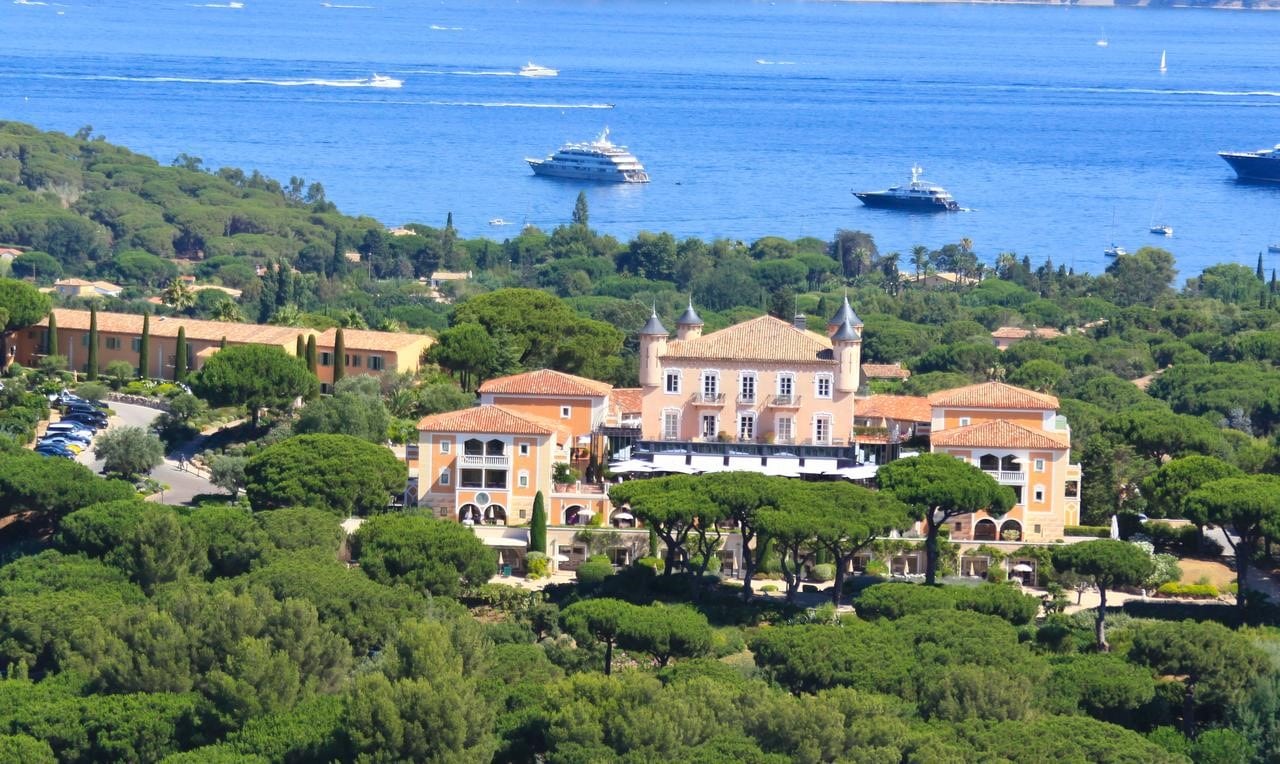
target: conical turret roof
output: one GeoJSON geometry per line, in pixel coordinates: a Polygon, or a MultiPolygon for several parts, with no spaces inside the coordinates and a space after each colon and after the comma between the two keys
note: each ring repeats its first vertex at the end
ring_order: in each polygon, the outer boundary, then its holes
{"type": "Polygon", "coordinates": [[[640,332],[641,335],[659,335],[664,336],[668,335],[668,331],[661,322],[656,313],[656,306],[649,319],[640,332]]]}
{"type": "Polygon", "coordinates": [[[860,340],[860,334],[847,317],[841,324],[835,333],[831,337],[832,342],[853,341],[860,340]]]}
{"type": "Polygon", "coordinates": [[[694,308],[690,299],[686,311],[681,315],[677,321],[677,326],[701,326],[705,324],[694,308]]]}
{"type": "Polygon", "coordinates": [[[862,324],[861,320],[852,309],[846,292],[842,305],[837,312],[828,322],[828,326],[839,326],[847,322],[853,326],[857,326],[862,324]]]}

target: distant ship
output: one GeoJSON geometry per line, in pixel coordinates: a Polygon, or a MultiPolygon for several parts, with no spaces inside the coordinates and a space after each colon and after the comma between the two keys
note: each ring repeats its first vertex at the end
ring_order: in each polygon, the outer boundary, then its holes
{"type": "Polygon", "coordinates": [[[1113,244],[1104,250],[1104,255],[1107,257],[1116,257],[1128,255],[1126,248],[1113,244]]]}
{"type": "Polygon", "coordinates": [[[1265,182],[1280,182],[1280,143],[1274,147],[1251,152],[1218,152],[1220,156],[1236,171],[1239,180],[1265,182]]]}
{"type": "Polygon", "coordinates": [[[913,165],[911,182],[905,186],[894,186],[885,191],[863,192],[851,192],[865,205],[871,207],[927,212],[960,211],[960,207],[946,190],[921,179],[922,168],[913,165]]]}
{"type": "Polygon", "coordinates": [[[542,66],[530,62],[521,68],[519,72],[520,76],[531,77],[554,77],[559,75],[558,70],[542,66]]]}
{"type": "Polygon", "coordinates": [[[623,146],[616,146],[608,140],[609,131],[607,126],[594,141],[583,143],[572,143],[564,145],[554,154],[544,159],[525,159],[537,175],[606,182],[629,183],[647,183],[650,179],[639,160],[623,146]]]}
{"type": "Polygon", "coordinates": [[[403,80],[398,79],[374,73],[368,81],[369,87],[382,88],[400,88],[403,84],[403,80]]]}

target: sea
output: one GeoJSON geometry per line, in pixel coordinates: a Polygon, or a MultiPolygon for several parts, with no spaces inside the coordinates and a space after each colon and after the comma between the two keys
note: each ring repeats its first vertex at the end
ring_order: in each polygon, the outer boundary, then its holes
{"type": "MultiPolygon", "coordinates": [[[[201,157],[206,167],[233,166],[319,182],[342,211],[396,226],[410,221],[442,226],[449,212],[462,235],[508,238],[527,223],[549,228],[569,220],[578,191],[587,190],[592,227],[624,240],[642,230],[750,241],[763,236],[830,238],[840,228],[869,231],[883,252],[969,240],[984,261],[1006,251],[1095,273],[1106,268],[1105,247],[1162,246],[1174,252],[1183,279],[1219,261],[1253,265],[1268,244],[1280,243],[1280,187],[1238,183],[1217,150],[1251,150],[1280,143],[1280,12],[1015,5],[692,0],[263,0],[200,2],[169,0],[1,0],[0,25],[7,50],[0,60],[0,116],[71,134],[82,127],[166,163],[181,153],[201,157]],[[524,158],[545,156],[565,142],[590,140],[606,127],[644,163],[653,180],[648,185],[594,185],[534,177],[524,158]],[[953,194],[965,212],[926,216],[865,209],[850,193],[905,183],[914,164],[953,194]],[[517,76],[529,62],[560,70],[554,79],[517,76]],[[373,87],[374,73],[403,81],[400,87],[373,87]],[[1172,239],[1150,234],[1153,224],[1172,225],[1172,239]]],[[[1280,267],[1280,255],[1267,255],[1266,268],[1280,267]]]]}

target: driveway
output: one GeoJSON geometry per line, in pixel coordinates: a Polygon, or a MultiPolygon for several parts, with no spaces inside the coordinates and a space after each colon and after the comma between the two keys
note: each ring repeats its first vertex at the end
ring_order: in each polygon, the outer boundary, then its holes
{"type": "MultiPolygon", "coordinates": [[[[178,459],[180,455],[189,458],[193,449],[193,443],[183,444],[165,456],[164,462],[150,473],[150,477],[169,487],[152,499],[158,502],[171,505],[188,504],[197,494],[222,493],[221,489],[211,486],[205,474],[197,473],[189,463],[184,469],[180,469],[178,459]]],[[[123,426],[135,426],[147,428],[161,412],[155,409],[128,403],[111,402],[110,405],[115,414],[109,418],[107,430],[123,426]]],[[[76,459],[100,474],[104,465],[91,447],[78,455],[76,459]]]]}

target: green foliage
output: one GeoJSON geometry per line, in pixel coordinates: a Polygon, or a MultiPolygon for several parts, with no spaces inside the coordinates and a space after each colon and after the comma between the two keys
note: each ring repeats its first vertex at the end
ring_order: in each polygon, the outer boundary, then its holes
{"type": "MultiPolygon", "coordinates": [[[[529,548],[530,552],[546,553],[547,547],[546,543],[547,517],[543,493],[539,490],[535,495],[533,504],[532,515],[530,523],[530,539],[529,548]]],[[[585,204],[584,198],[580,196],[580,200],[585,204]]]]}
{"type": "Polygon", "coordinates": [[[70,460],[46,458],[32,452],[20,450],[4,453],[0,461],[0,496],[4,497],[4,510],[10,514],[25,511],[63,515],[96,503],[135,497],[133,486],[118,480],[106,480],[96,477],[87,467],[70,460]]]}
{"type": "Polygon", "coordinates": [[[868,587],[859,595],[855,602],[855,609],[861,617],[869,619],[886,618],[892,620],[933,610],[947,610],[955,608],[955,598],[947,589],[929,586],[921,586],[909,583],[883,583],[868,587]]]}
{"type": "Polygon", "coordinates": [[[403,491],[407,480],[407,468],[388,450],[351,435],[297,435],[266,447],[251,457],[245,467],[245,489],[251,505],[257,510],[285,508],[295,506],[318,506],[341,515],[365,515],[382,511],[392,496],[403,491]]]}
{"type": "Polygon", "coordinates": [[[0,333],[5,333],[35,324],[50,313],[51,298],[26,282],[10,279],[0,279],[0,319],[4,319],[0,326],[0,333]]]}
{"type": "Polygon", "coordinates": [[[255,513],[255,519],[263,529],[272,545],[283,550],[318,549],[335,554],[343,533],[338,521],[332,513],[323,510],[304,508],[289,508],[255,513]]]}
{"type": "Polygon", "coordinates": [[[1161,596],[1182,598],[1203,599],[1216,599],[1220,593],[1217,587],[1210,584],[1185,584],[1177,582],[1169,582],[1158,587],[1157,592],[1161,596]]]}
{"type": "Polygon", "coordinates": [[[140,427],[117,427],[109,430],[97,438],[94,447],[96,455],[104,461],[104,471],[125,478],[146,475],[163,462],[164,446],[157,436],[140,427]]]}
{"type": "Polygon", "coordinates": [[[1069,525],[1064,527],[1064,535],[1069,536],[1103,538],[1110,538],[1111,529],[1107,526],[1091,526],[1069,525]]]}
{"type": "Polygon", "coordinates": [[[575,572],[575,577],[578,582],[587,586],[599,584],[609,577],[613,575],[613,567],[609,559],[601,554],[592,557],[580,564],[575,572]]]}
{"type": "Polygon", "coordinates": [[[343,378],[335,387],[334,395],[315,399],[307,403],[302,409],[293,427],[294,432],[301,434],[341,434],[356,437],[375,443],[386,443],[389,417],[376,379],[366,376],[343,378]]]}
{"type": "Polygon", "coordinates": [[[215,405],[245,405],[253,419],[256,428],[261,408],[284,410],[296,399],[311,397],[318,385],[316,379],[307,369],[303,360],[290,355],[280,348],[263,345],[239,345],[226,348],[211,356],[201,370],[192,377],[192,388],[197,395],[215,405]]]}
{"type": "Polygon", "coordinates": [[[416,590],[439,596],[456,596],[465,587],[473,587],[484,583],[497,572],[495,552],[481,542],[469,528],[453,522],[442,521],[426,515],[383,515],[366,521],[352,538],[352,552],[371,579],[385,584],[402,583],[416,590]]]}
{"type": "Polygon", "coordinates": [[[833,580],[835,576],[835,566],[828,563],[824,563],[813,566],[810,575],[811,580],[819,582],[827,582],[833,580]]]}

